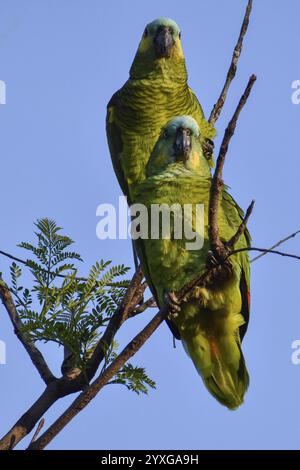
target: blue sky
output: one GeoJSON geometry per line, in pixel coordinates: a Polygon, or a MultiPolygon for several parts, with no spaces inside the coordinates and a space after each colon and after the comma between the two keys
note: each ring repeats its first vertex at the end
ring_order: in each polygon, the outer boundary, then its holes
{"type": "MultiPolygon", "coordinates": [[[[106,104],[111,96],[125,81],[145,24],[159,16],[173,17],[180,25],[191,85],[208,115],[220,91],[243,17],[246,1],[191,0],[187,3],[175,0],[141,2],[137,0],[103,2],[99,0],[0,0],[0,79],[6,82],[8,103],[0,106],[1,151],[0,182],[1,214],[0,249],[22,256],[22,252],[15,244],[32,239],[34,219],[46,216],[54,218],[76,242],[76,248],[86,260],[81,273],[86,274],[89,265],[102,257],[132,266],[130,240],[100,241],[96,238],[96,206],[104,202],[116,204],[121,193],[111,166],[105,133],[106,104]]],[[[207,392],[180,344],[174,350],[168,329],[164,324],[136,356],[133,363],[145,366],[150,376],[157,382],[158,388],[147,396],[139,397],[118,386],[108,387],[49,445],[48,449],[177,449],[254,449],[299,448],[300,419],[299,414],[300,367],[291,363],[291,343],[300,337],[299,308],[298,304],[300,265],[297,261],[270,255],[252,265],[252,296],[251,323],[243,346],[252,381],[245,402],[239,410],[231,412],[219,405],[207,392]]],[[[254,8],[237,75],[218,125],[218,142],[251,73],[259,76],[252,95],[241,117],[229,151],[224,177],[238,203],[245,208],[253,197],[257,202],[249,225],[255,246],[267,247],[284,236],[300,228],[298,204],[300,159],[298,147],[300,107],[292,104],[292,81],[300,79],[298,52],[300,3],[296,0],[287,1],[254,1],[254,8]]],[[[13,333],[5,312],[1,306],[0,339],[7,342],[7,365],[1,365],[0,432],[4,433],[43,390],[43,385],[13,333]]],[[[148,320],[154,312],[150,311],[126,325],[116,339],[124,345],[148,320]]],[[[74,397],[66,397],[46,414],[46,425],[50,424],[74,397]]],[[[56,348],[42,348],[56,372],[62,352],[56,348]]],[[[300,254],[300,238],[288,242],[283,249],[300,254]]],[[[9,263],[1,257],[0,270],[7,274],[9,263]]]]}

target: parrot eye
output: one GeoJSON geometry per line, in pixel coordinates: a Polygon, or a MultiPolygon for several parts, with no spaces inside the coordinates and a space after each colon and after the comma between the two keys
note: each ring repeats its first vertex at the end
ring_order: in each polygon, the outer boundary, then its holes
{"type": "Polygon", "coordinates": [[[148,35],[148,29],[146,28],[144,32],[144,37],[147,37],[148,35]]]}
{"type": "Polygon", "coordinates": [[[166,139],[168,138],[168,133],[166,129],[163,133],[163,138],[166,139]]]}

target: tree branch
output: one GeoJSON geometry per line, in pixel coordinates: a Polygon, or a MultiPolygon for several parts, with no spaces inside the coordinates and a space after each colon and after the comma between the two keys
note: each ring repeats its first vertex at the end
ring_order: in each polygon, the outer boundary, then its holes
{"type": "Polygon", "coordinates": [[[7,286],[5,282],[0,278],[0,298],[8,314],[12,324],[14,328],[14,332],[26,350],[32,362],[38,371],[41,377],[45,383],[47,385],[56,379],[50,370],[42,354],[39,350],[31,340],[29,335],[23,331],[23,324],[19,316],[10,291],[7,286]]]}
{"type": "Polygon", "coordinates": [[[36,424],[42,417],[45,413],[59,398],[57,383],[56,381],[49,384],[44,391],[31,407],[22,416],[4,437],[0,441],[0,450],[10,450],[14,448],[25,436],[29,434],[36,424]]]}
{"type": "Polygon", "coordinates": [[[77,397],[69,407],[37,440],[27,448],[31,450],[43,450],[61,430],[82,410],[84,409],[99,392],[115,375],[126,363],[144,344],[150,337],[163,321],[167,313],[167,310],[160,310],[155,316],[137,336],[126,346],[113,363],[108,366],[98,378],[77,397]]]}
{"type": "Polygon", "coordinates": [[[34,403],[11,428],[8,432],[0,441],[0,450],[8,450],[12,449],[27,435],[28,435],[52,405],[61,398],[83,390],[87,385],[86,378],[83,373],[78,372],[73,374],[70,373],[49,383],[44,391],[34,403]]]}
{"type": "MultiPolygon", "coordinates": [[[[104,358],[108,347],[110,346],[117,331],[140,301],[146,287],[146,283],[140,284],[143,278],[143,274],[140,267],[134,275],[125,295],[121,305],[111,319],[90,360],[86,370],[78,373],[78,369],[69,371],[61,378],[55,378],[48,385],[42,394],[0,441],[0,450],[6,450],[14,448],[25,436],[29,434],[50,407],[59,399],[63,397],[80,391],[87,387],[87,380],[91,380],[95,374],[101,362],[104,358]]],[[[0,282],[0,289],[2,285],[0,282]]]]}
{"type": "Polygon", "coordinates": [[[287,257],[295,259],[300,260],[300,256],[279,251],[270,249],[259,248],[255,247],[244,247],[246,248],[242,248],[234,250],[228,254],[228,257],[234,255],[234,254],[246,251],[253,251],[260,252],[264,254],[268,254],[268,253],[272,254],[276,254],[285,257],[287,257]]]}
{"type": "Polygon", "coordinates": [[[224,135],[219,152],[215,171],[212,180],[209,207],[209,236],[212,252],[218,256],[224,255],[224,247],[219,235],[218,221],[219,203],[220,195],[223,187],[222,172],[224,164],[230,141],[235,132],[236,126],[240,113],[247,101],[256,78],[256,75],[251,75],[244,93],[241,98],[233,116],[226,129],[224,135]]]}
{"type": "Polygon", "coordinates": [[[127,319],[140,301],[147,286],[145,282],[142,286],[141,284],[143,277],[143,273],[140,267],[139,267],[133,277],[121,304],[112,317],[109,322],[104,333],[98,343],[89,361],[85,372],[89,381],[91,380],[105,356],[108,347],[111,345],[116,333],[122,325],[127,319]]]}
{"type": "Polygon", "coordinates": [[[238,40],[233,53],[232,59],[230,65],[224,85],[220,95],[217,101],[212,110],[208,121],[214,126],[220,114],[225,103],[228,91],[231,84],[236,74],[237,68],[237,64],[242,50],[243,42],[245,36],[248,28],[249,20],[252,8],[253,0],[249,0],[247,6],[244,18],[238,40]]]}
{"type": "MultiPolygon", "coordinates": [[[[270,251],[274,250],[274,248],[276,248],[292,238],[293,238],[298,234],[300,233],[300,230],[299,230],[280,240],[268,249],[270,251]]],[[[256,261],[267,254],[268,254],[268,251],[266,251],[261,254],[255,257],[250,260],[251,263],[256,261]]]]}

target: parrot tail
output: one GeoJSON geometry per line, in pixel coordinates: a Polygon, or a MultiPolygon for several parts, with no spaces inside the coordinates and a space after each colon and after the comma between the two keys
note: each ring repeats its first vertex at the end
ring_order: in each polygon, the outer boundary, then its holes
{"type": "Polygon", "coordinates": [[[192,360],[205,385],[211,394],[223,405],[232,410],[238,408],[243,402],[245,393],[249,384],[249,377],[241,348],[239,343],[239,339],[234,335],[227,335],[217,338],[206,337],[203,333],[183,341],[184,348],[192,360]]]}

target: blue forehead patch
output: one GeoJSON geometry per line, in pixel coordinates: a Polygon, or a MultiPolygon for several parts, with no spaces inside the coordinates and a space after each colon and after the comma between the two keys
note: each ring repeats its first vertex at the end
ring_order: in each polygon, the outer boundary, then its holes
{"type": "Polygon", "coordinates": [[[169,121],[165,127],[165,128],[174,130],[175,131],[179,128],[187,128],[191,130],[194,135],[199,136],[200,132],[199,127],[197,123],[193,117],[189,116],[177,116],[169,121]]]}
{"type": "Polygon", "coordinates": [[[180,29],[176,22],[174,20],[167,18],[162,17],[158,18],[147,25],[147,29],[148,29],[150,33],[155,33],[158,27],[161,26],[167,26],[172,28],[175,34],[179,34],[180,33],[180,29]]]}

